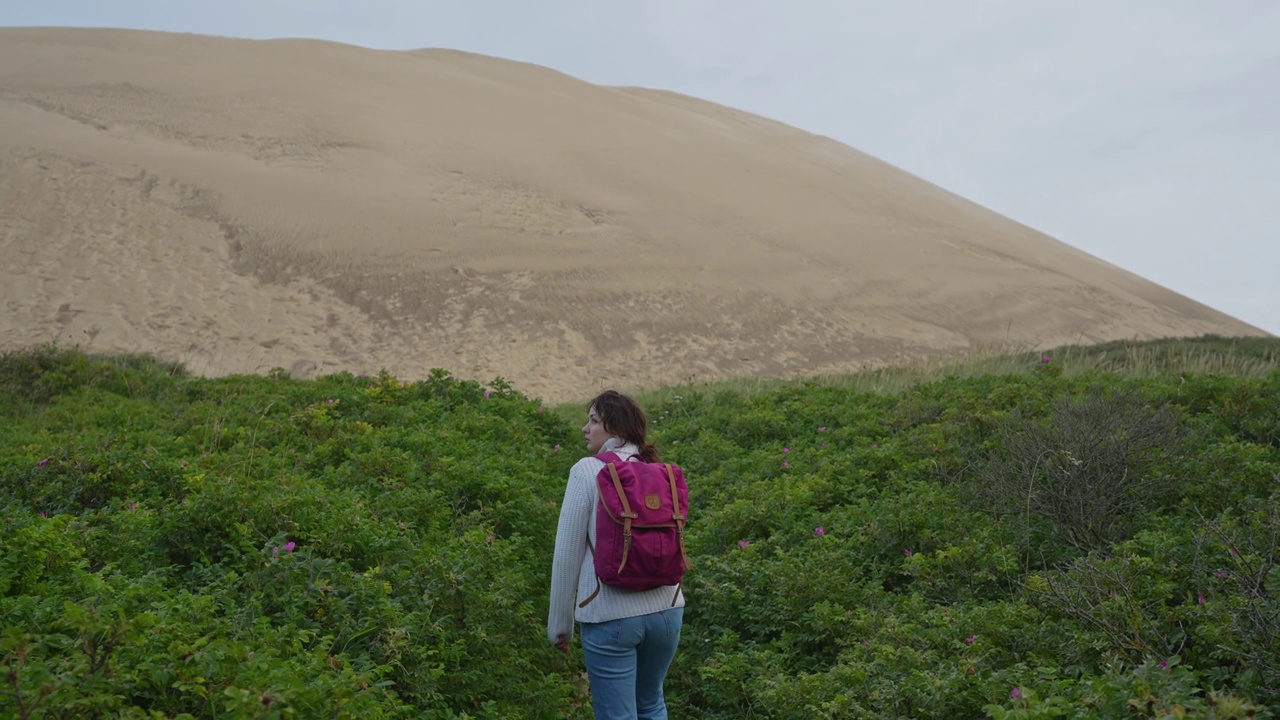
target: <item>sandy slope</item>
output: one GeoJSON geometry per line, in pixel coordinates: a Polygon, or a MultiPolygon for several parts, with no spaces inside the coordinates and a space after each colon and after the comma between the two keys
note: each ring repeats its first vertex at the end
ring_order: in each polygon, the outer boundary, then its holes
{"type": "Polygon", "coordinates": [[[609,383],[631,388],[684,379],[841,371],[917,353],[960,351],[994,343],[1039,344],[1177,335],[1265,333],[957,197],[853,149],[759,117],[672,93],[591,85],[544,68],[452,51],[387,52],[306,40],[255,41],[130,31],[0,28],[0,349],[53,340],[97,351],[152,351],[209,374],[289,369],[301,375],[345,369],[419,378],[435,366],[484,381],[501,374],[525,391],[553,400],[579,397],[609,383]]]}

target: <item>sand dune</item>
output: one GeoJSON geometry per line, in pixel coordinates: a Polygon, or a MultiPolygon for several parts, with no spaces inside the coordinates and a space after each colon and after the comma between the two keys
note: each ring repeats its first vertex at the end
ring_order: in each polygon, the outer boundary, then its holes
{"type": "Polygon", "coordinates": [[[499,375],[550,401],[580,397],[608,383],[632,388],[679,380],[846,371],[917,354],[956,352],[993,344],[1037,345],[1198,334],[1265,335],[1262,331],[1122,270],[843,145],[760,117],[668,92],[591,85],[545,68],[453,51],[389,52],[308,40],[256,41],[118,30],[0,29],[0,349],[54,340],[94,351],[148,351],[185,362],[196,373],[219,374],[286,368],[298,374],[389,371],[411,380],[438,366],[485,381],[499,375]]]}

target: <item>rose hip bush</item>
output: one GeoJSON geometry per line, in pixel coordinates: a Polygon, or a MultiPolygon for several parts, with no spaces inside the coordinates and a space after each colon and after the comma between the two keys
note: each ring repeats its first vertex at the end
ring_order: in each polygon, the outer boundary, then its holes
{"type": "MultiPolygon", "coordinates": [[[[693,494],[685,633],[666,685],[673,718],[916,718],[1271,717],[1280,701],[1278,578],[1280,574],[1280,447],[1274,431],[1280,376],[1067,374],[1037,354],[1025,373],[923,381],[903,391],[868,393],[802,381],[755,393],[685,388],[647,404],[663,457],[685,466],[693,494]],[[1117,489],[1110,496],[1079,494],[1073,480],[1117,489]]],[[[563,656],[545,641],[546,600],[558,502],[578,447],[577,407],[550,413],[500,378],[484,386],[437,371],[418,382],[340,374],[299,382],[283,374],[204,379],[145,356],[100,357],[42,347],[0,359],[0,718],[590,718],[591,712],[578,648],[563,656]]]]}

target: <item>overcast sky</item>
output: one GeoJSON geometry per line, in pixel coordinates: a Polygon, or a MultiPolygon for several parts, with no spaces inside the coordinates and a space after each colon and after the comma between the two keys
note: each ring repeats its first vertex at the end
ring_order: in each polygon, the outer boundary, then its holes
{"type": "Polygon", "coordinates": [[[44,0],[4,4],[0,24],[131,27],[247,37],[316,37],[387,49],[448,47],[538,63],[590,81],[669,89],[744,109],[837,139],[1146,278],[1280,336],[1280,2],[1272,0],[456,0],[44,0]]]}

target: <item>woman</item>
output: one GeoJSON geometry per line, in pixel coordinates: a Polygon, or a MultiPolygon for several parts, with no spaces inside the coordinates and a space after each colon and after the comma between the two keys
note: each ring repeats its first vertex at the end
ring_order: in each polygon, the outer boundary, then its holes
{"type": "MultiPolygon", "coordinates": [[[[594,457],[583,458],[572,467],[560,511],[551,581],[548,639],[560,650],[567,653],[575,619],[581,624],[582,645],[596,719],[667,719],[663,682],[679,641],[685,602],[679,586],[662,586],[648,591],[627,591],[598,582],[594,570],[595,518],[598,496],[596,477],[605,464],[594,457]]],[[[659,462],[657,448],[646,440],[647,422],[642,409],[629,397],[609,389],[588,403],[588,418],[583,430],[588,454],[612,452],[625,461],[659,462]]]]}

